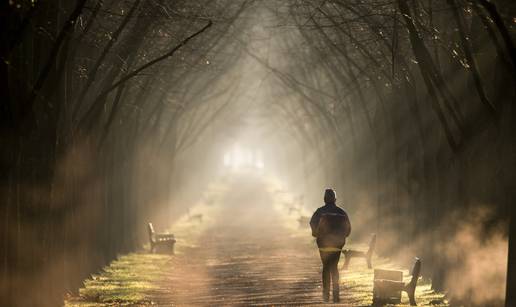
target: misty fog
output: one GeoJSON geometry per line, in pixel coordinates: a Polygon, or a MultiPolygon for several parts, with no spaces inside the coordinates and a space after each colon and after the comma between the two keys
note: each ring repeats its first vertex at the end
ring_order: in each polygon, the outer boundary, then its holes
{"type": "MultiPolygon", "coordinates": [[[[421,285],[427,295],[442,295],[431,304],[446,306],[516,306],[514,203],[516,196],[515,100],[516,96],[516,4],[510,0],[432,0],[426,1],[308,0],[78,1],[10,1],[1,8],[2,41],[0,79],[1,242],[0,305],[11,306],[57,306],[70,298],[87,296],[88,284],[97,282],[111,267],[142,258],[152,277],[169,276],[170,293],[156,295],[158,304],[200,305],[313,304],[303,293],[321,290],[309,281],[309,265],[320,265],[307,220],[322,205],[325,188],[336,190],[337,204],[346,210],[353,228],[347,244],[363,248],[373,233],[378,234],[374,261],[388,268],[410,269],[416,256],[422,260],[421,285]],[[155,257],[147,253],[149,221],[160,231],[176,233],[177,256],[155,257]],[[267,282],[254,285],[251,279],[242,292],[216,285],[247,273],[267,282]],[[224,265],[224,258],[236,266],[228,277],[213,268],[224,265]],[[279,261],[260,266],[282,256],[307,265],[279,261]],[[253,292],[254,286],[272,295],[266,299],[253,292]],[[247,253],[256,257],[256,268],[245,262],[247,253]],[[191,276],[192,288],[179,276],[191,276]]],[[[368,269],[357,259],[359,271],[341,272],[343,286],[353,284],[353,278],[368,269]]]]}

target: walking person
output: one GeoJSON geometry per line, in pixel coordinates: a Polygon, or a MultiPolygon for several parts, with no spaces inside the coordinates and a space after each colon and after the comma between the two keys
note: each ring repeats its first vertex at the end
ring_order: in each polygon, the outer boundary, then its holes
{"type": "Polygon", "coordinates": [[[324,195],[324,201],[325,205],[317,209],[314,213],[310,221],[310,225],[312,230],[312,236],[316,237],[316,241],[318,246],[323,267],[322,273],[323,291],[323,300],[328,303],[329,299],[331,284],[333,285],[333,302],[340,302],[339,274],[338,265],[340,255],[346,239],[349,235],[351,230],[350,222],[346,212],[341,208],[336,205],[336,192],[332,189],[326,189],[324,195]]]}

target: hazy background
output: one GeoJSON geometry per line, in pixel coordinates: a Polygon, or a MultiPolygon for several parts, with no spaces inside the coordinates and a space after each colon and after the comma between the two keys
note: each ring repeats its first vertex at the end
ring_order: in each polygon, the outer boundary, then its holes
{"type": "Polygon", "coordinates": [[[440,1],[312,1],[296,0],[226,1],[76,1],[12,1],[2,9],[1,115],[1,150],[2,265],[0,292],[5,301],[27,306],[36,301],[57,303],[66,291],[75,291],[83,279],[119,255],[140,248],[147,239],[146,223],[151,220],[159,230],[167,228],[201,198],[208,185],[243,169],[278,182],[282,189],[296,195],[291,204],[303,215],[321,205],[324,188],[331,187],[337,190],[338,203],[348,211],[354,229],[351,240],[366,241],[371,233],[378,233],[378,253],[409,267],[414,256],[423,258],[423,278],[431,278],[434,289],[448,291],[457,304],[501,305],[505,296],[510,208],[515,196],[514,112],[516,57],[513,44],[516,13],[513,1],[440,1]]]}

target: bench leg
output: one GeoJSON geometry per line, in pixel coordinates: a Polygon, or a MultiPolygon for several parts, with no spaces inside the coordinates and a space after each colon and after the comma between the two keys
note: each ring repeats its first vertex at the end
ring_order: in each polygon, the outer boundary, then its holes
{"type": "Polygon", "coordinates": [[[413,282],[409,283],[404,287],[404,290],[407,294],[409,298],[409,301],[411,306],[417,306],[416,300],[415,299],[415,295],[416,283],[411,283],[413,282]]]}
{"type": "Polygon", "coordinates": [[[412,277],[410,282],[405,286],[405,290],[407,293],[409,297],[411,307],[412,306],[417,306],[417,304],[415,300],[415,291],[417,284],[418,279],[420,275],[421,269],[421,260],[417,257],[412,270],[412,277]]]}
{"type": "Polygon", "coordinates": [[[408,297],[409,297],[409,301],[411,306],[417,306],[417,304],[415,300],[415,289],[414,287],[412,291],[407,291],[408,297]]]}

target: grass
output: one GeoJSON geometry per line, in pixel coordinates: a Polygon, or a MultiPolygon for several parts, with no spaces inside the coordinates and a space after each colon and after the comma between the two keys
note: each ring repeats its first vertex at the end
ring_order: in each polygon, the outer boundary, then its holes
{"type": "Polygon", "coordinates": [[[65,306],[107,306],[114,305],[118,306],[135,305],[152,305],[151,294],[160,288],[156,282],[162,278],[163,274],[163,268],[174,264],[172,255],[166,255],[138,253],[132,253],[120,257],[102,270],[99,274],[93,275],[84,282],[84,287],[80,289],[78,297],[69,297],[65,302],[65,306]]]}
{"type": "MultiPolygon", "coordinates": [[[[148,306],[156,304],[151,300],[153,296],[167,289],[161,289],[159,285],[167,270],[172,270],[174,266],[174,256],[163,254],[132,253],[120,257],[102,270],[99,274],[93,275],[84,282],[84,287],[79,290],[79,296],[68,298],[65,302],[65,306],[70,307],[75,306],[79,307],[92,306],[148,306]]],[[[370,306],[372,299],[372,289],[373,271],[366,268],[365,264],[358,260],[351,264],[351,269],[347,271],[341,270],[342,277],[343,291],[348,291],[352,294],[348,302],[354,306],[370,306]]],[[[417,288],[416,298],[419,306],[449,307],[442,293],[437,293],[431,290],[431,282],[427,280],[420,280],[417,288]]],[[[400,269],[387,259],[377,258],[373,260],[376,267],[388,269],[400,269]]],[[[407,294],[402,294],[402,303],[388,306],[409,306],[407,294]]],[[[404,271],[404,281],[410,280],[409,272],[404,271]]]]}
{"type": "MultiPolygon", "coordinates": [[[[217,186],[212,188],[207,202],[198,204],[191,209],[190,214],[204,213],[202,223],[194,223],[186,216],[176,222],[174,226],[174,232],[181,244],[176,247],[176,256],[166,254],[132,253],[121,256],[101,271],[84,281],[84,285],[76,296],[70,295],[65,301],[64,305],[68,307],[103,306],[146,306],[157,305],[152,299],[157,299],[161,296],[169,297],[171,290],[170,280],[166,280],[181,263],[178,257],[184,260],[189,251],[198,247],[198,239],[214,222],[217,216],[217,207],[210,204],[220,202],[220,194],[226,191],[221,187],[217,186]]],[[[341,270],[341,287],[347,306],[370,306],[372,301],[373,276],[374,271],[367,268],[365,262],[361,259],[353,259],[349,270],[341,270]]],[[[275,209],[285,217],[285,226],[290,229],[290,236],[299,242],[306,242],[307,250],[313,249],[314,245],[306,229],[300,229],[299,216],[309,214],[303,210],[296,215],[290,214],[289,210],[292,200],[286,198],[283,202],[276,199],[275,209]]],[[[418,283],[416,291],[416,299],[419,306],[449,307],[443,293],[437,293],[431,290],[431,281],[422,279],[418,283]]],[[[397,265],[388,259],[375,257],[373,263],[375,267],[386,269],[400,269],[397,265]]],[[[407,294],[402,294],[402,304],[386,306],[409,306],[407,294]]],[[[356,244],[351,244],[347,247],[353,247],[363,250],[367,246],[356,244]]],[[[404,274],[405,283],[410,279],[409,272],[405,269],[404,274]]]]}

